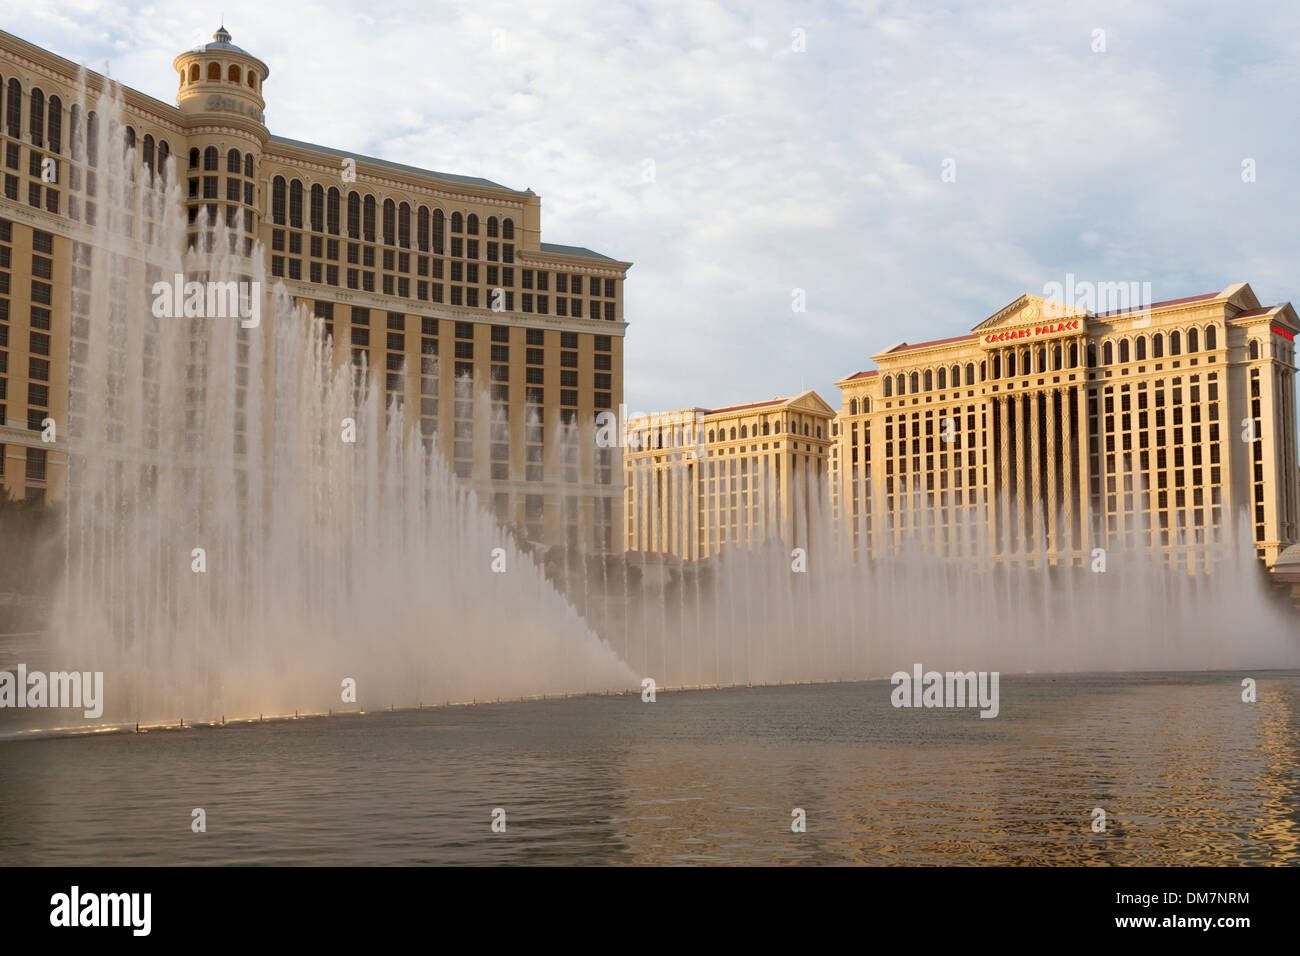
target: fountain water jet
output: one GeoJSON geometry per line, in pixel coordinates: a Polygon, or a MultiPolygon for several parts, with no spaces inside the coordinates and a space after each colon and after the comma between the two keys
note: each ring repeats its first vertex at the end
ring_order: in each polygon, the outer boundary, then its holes
{"type": "MultiPolygon", "coordinates": [[[[98,211],[84,291],[89,342],[84,363],[74,362],[68,446],[66,580],[54,610],[52,656],[63,666],[106,674],[105,722],[339,710],[344,679],[356,680],[358,707],[415,706],[419,701],[550,695],[632,688],[637,679],[456,479],[431,442],[427,450],[371,376],[336,360],[322,322],[295,308],[281,285],[262,293],[260,326],[243,329],[237,317],[158,317],[151,312],[152,284],[182,272],[188,282],[250,281],[265,291],[262,255],[240,258],[224,227],[200,221],[200,249],[182,253],[187,226],[180,191],[142,172],[117,123],[101,122],[98,134],[98,211]],[[343,419],[356,421],[356,442],[343,441],[343,419]],[[498,547],[507,571],[495,574],[490,565],[498,547]]],[[[101,118],[121,115],[110,92],[96,105],[101,118]]]]}

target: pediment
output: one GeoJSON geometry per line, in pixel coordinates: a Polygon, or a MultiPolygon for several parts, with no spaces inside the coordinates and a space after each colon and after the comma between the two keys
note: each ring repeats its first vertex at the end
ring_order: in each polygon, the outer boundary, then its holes
{"type": "Polygon", "coordinates": [[[1066,317],[1086,318],[1089,314],[1087,310],[1044,297],[1026,293],[1004,307],[974,327],[972,331],[978,333],[1000,328],[1022,326],[1048,319],[1060,319],[1066,317]]]}

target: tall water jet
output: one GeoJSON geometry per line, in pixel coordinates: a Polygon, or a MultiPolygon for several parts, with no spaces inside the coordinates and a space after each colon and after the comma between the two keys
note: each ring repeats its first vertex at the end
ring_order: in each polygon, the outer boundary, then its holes
{"type": "MultiPolygon", "coordinates": [[[[458,481],[435,449],[406,428],[400,406],[383,407],[383,388],[335,356],[322,322],[293,307],[282,287],[268,289],[260,250],[241,258],[222,224],[200,223],[200,248],[184,251],[186,221],[174,169],[154,180],[111,119],[98,125],[98,213],[78,294],[86,297],[89,344],[84,360],[73,362],[67,498],[67,569],[53,619],[53,657],[62,667],[105,672],[105,721],[194,719],[338,709],[346,680],[355,682],[357,708],[594,691],[634,687],[635,677],[458,481]],[[247,283],[243,307],[260,322],[210,312],[219,283],[247,283]],[[179,274],[186,299],[181,311],[158,302],[179,274]]],[[[99,117],[119,117],[121,105],[108,93],[96,105],[99,117]]]]}

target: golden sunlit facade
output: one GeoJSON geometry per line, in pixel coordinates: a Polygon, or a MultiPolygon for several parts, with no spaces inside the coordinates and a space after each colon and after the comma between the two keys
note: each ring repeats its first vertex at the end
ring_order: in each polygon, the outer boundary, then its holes
{"type": "MultiPolygon", "coordinates": [[[[620,449],[595,447],[589,438],[597,414],[619,408],[623,398],[624,280],[630,265],[584,248],[542,242],[540,197],[479,178],[429,171],[272,135],[265,124],[267,65],[238,46],[222,27],[213,42],[176,56],[177,107],[121,87],[123,135],[141,181],[168,176],[187,204],[189,244],[213,243],[212,223],[224,223],[233,254],[264,257],[266,275],[326,322],[338,360],[366,366],[428,445],[436,443],[450,467],[529,542],[615,550],[621,529],[620,449]]],[[[76,424],[68,386],[72,365],[88,361],[85,282],[95,224],[109,198],[97,193],[98,102],[106,79],[38,47],[0,31],[0,483],[10,497],[50,501],[59,498],[67,444],[43,439],[43,422],[76,424]]],[[[141,241],[152,241],[156,211],[132,192],[129,220],[141,241]]]]}
{"type": "Polygon", "coordinates": [[[1238,284],[1221,292],[1099,313],[1026,294],[975,327],[970,334],[919,344],[900,343],[873,357],[878,367],[841,379],[842,405],[835,422],[833,506],[846,541],[857,554],[888,554],[906,535],[919,536],[937,553],[958,557],[974,553],[975,541],[967,520],[974,509],[996,553],[1033,566],[1086,563],[1095,550],[1133,545],[1179,553],[1194,568],[1199,540],[1246,515],[1259,554],[1269,565],[1300,535],[1294,339],[1300,327],[1292,305],[1261,306],[1248,284],[1238,284]]]}
{"type": "Polygon", "coordinates": [[[623,459],[624,477],[625,550],[669,554],[685,559],[707,559],[730,547],[748,548],[769,540],[806,541],[810,526],[815,529],[828,474],[828,454],[834,410],[813,390],[797,396],[717,409],[690,408],[646,416],[630,421],[623,459]]]}

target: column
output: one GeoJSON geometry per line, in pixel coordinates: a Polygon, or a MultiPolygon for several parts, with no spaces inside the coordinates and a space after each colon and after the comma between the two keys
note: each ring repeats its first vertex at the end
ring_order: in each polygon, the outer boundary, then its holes
{"type": "Polygon", "coordinates": [[[1046,410],[1047,444],[1046,442],[1048,492],[1046,517],[1048,530],[1048,558],[1056,558],[1058,551],[1057,482],[1058,470],[1057,466],[1058,458],[1056,451],[1057,431],[1057,420],[1056,401],[1061,392],[1061,388],[1053,387],[1046,394],[1046,410]]]}

